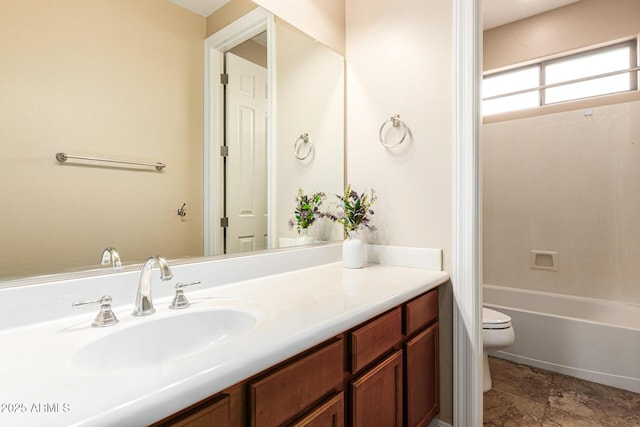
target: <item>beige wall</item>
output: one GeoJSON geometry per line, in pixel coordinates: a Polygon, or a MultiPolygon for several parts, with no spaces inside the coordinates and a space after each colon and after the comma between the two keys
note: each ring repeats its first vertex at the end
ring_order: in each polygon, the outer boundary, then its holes
{"type": "MultiPolygon", "coordinates": [[[[640,272],[640,231],[634,219],[640,211],[635,183],[640,173],[637,135],[640,130],[637,119],[640,106],[636,93],[625,98],[613,98],[616,104],[600,105],[605,97],[571,104],[572,110],[539,116],[485,124],[483,128],[484,208],[483,229],[484,237],[484,282],[489,284],[583,296],[640,303],[640,288],[636,285],[640,272]],[[529,254],[531,250],[559,251],[559,272],[529,269],[529,254]],[[588,108],[593,115],[584,115],[588,108]]],[[[563,49],[574,49],[640,33],[640,2],[621,0],[611,1],[584,0],[560,10],[485,33],[485,49],[486,69],[524,60],[556,54],[563,49]],[[522,43],[523,49],[512,49],[512,43],[522,43]],[[534,27],[539,27],[539,38],[534,37],[534,27]]]]}
{"type": "MultiPolygon", "coordinates": [[[[322,209],[329,209],[329,202],[338,202],[334,194],[342,194],[344,182],[344,100],[345,92],[344,69],[344,58],[340,55],[279,19],[275,25],[276,98],[276,120],[275,181],[277,222],[274,232],[276,236],[293,238],[297,236],[297,229],[289,230],[287,223],[293,215],[296,191],[300,188],[307,194],[319,191],[325,192],[328,196],[322,209]],[[304,160],[296,159],[293,152],[294,142],[304,133],[308,133],[315,150],[304,160]]],[[[326,221],[317,221],[308,231],[315,239],[323,241],[335,241],[343,238],[342,227],[326,221]]]]}
{"type": "Polygon", "coordinates": [[[582,0],[567,6],[523,20],[489,30],[484,32],[483,66],[485,70],[492,70],[511,65],[564,53],[615,40],[636,37],[640,31],[640,2],[636,0],[582,0]]]}
{"type": "Polygon", "coordinates": [[[202,254],[202,151],[203,55],[204,19],[166,1],[148,0],[111,0],[107,2],[88,2],[81,0],[63,0],[54,2],[28,1],[0,3],[0,126],[3,165],[0,169],[0,203],[1,219],[0,272],[5,276],[31,275],[96,264],[104,246],[115,245],[125,262],[139,261],[156,253],[171,257],[202,254]],[[54,157],[59,150],[71,154],[167,163],[167,169],[161,173],[123,168],[88,167],[59,164],[54,157]],[[183,220],[175,212],[185,201],[188,214],[183,220]]]}
{"type": "Polygon", "coordinates": [[[257,7],[257,4],[250,0],[231,0],[206,18],[206,36],[208,37],[246,14],[257,7]]]}
{"type": "MultiPolygon", "coordinates": [[[[373,221],[378,228],[375,232],[361,234],[369,242],[391,245],[440,248],[444,249],[445,269],[450,270],[452,242],[452,89],[453,85],[452,52],[452,3],[435,0],[420,1],[346,0],[347,102],[347,179],[358,192],[375,188],[379,197],[373,221]],[[381,123],[395,114],[400,114],[411,130],[412,138],[397,149],[389,150],[380,145],[378,133],[381,123]]],[[[451,293],[443,288],[441,327],[441,345],[442,419],[450,422],[452,417],[452,396],[451,293]]]]}
{"type": "Polygon", "coordinates": [[[209,36],[259,6],[260,6],[339,53],[345,55],[345,29],[344,0],[294,0],[232,0],[209,16],[206,21],[206,34],[209,36]]]}
{"type": "Polygon", "coordinates": [[[229,52],[237,56],[247,60],[262,67],[267,68],[267,48],[265,45],[255,42],[252,38],[240,44],[229,50],[229,52]]]}
{"type": "Polygon", "coordinates": [[[341,54],[345,54],[345,15],[344,0],[294,0],[255,0],[253,1],[275,15],[341,54]]]}

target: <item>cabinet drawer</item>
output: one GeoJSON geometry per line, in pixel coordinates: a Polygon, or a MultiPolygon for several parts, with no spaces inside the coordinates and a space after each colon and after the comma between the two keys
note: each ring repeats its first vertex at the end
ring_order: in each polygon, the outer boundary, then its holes
{"type": "Polygon", "coordinates": [[[342,338],[310,354],[279,369],[275,372],[263,378],[249,384],[251,411],[251,426],[273,426],[280,425],[310,407],[331,392],[340,388],[342,384],[343,374],[344,349],[342,338]]]}
{"type": "Polygon", "coordinates": [[[437,288],[409,302],[405,305],[406,309],[405,324],[405,334],[409,336],[438,318],[438,292],[437,288]]]}
{"type": "Polygon", "coordinates": [[[319,406],[303,418],[292,424],[291,427],[344,427],[344,393],[340,391],[340,393],[319,406]]]}
{"type": "Polygon", "coordinates": [[[397,308],[369,322],[351,333],[351,369],[354,374],[372,362],[399,343],[402,338],[402,318],[400,306],[397,308]]]}
{"type": "Polygon", "coordinates": [[[224,395],[212,402],[197,408],[184,415],[170,418],[153,425],[156,427],[204,427],[210,426],[231,427],[230,406],[230,396],[224,395]]]}

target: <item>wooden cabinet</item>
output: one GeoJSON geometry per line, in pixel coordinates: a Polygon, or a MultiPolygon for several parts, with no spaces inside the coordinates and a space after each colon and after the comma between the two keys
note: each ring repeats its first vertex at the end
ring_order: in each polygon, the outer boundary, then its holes
{"type": "Polygon", "coordinates": [[[434,289],[270,369],[156,424],[164,426],[266,427],[277,426],[315,427],[372,426],[426,426],[439,410],[438,347],[438,292],[434,289]]]}
{"type": "Polygon", "coordinates": [[[436,321],[438,316],[438,291],[437,288],[404,304],[405,305],[405,321],[404,328],[406,337],[414,334],[414,333],[436,321]]]}
{"type": "Polygon", "coordinates": [[[439,384],[438,309],[438,291],[436,289],[405,304],[405,322],[404,327],[406,339],[404,346],[405,374],[404,380],[406,425],[410,427],[428,425],[431,420],[439,411],[439,384]]]}
{"type": "Polygon", "coordinates": [[[351,372],[356,373],[369,364],[378,359],[386,352],[399,344],[402,339],[402,314],[401,307],[396,308],[368,322],[364,325],[359,327],[350,333],[351,351],[351,372]]]}
{"type": "Polygon", "coordinates": [[[331,398],[317,407],[308,414],[292,424],[292,427],[342,427],[345,425],[344,412],[344,393],[340,392],[339,394],[331,398]]]}
{"type": "Polygon", "coordinates": [[[426,426],[439,411],[439,386],[438,363],[438,325],[437,322],[405,343],[405,394],[407,426],[426,426]]]}
{"type": "Polygon", "coordinates": [[[178,427],[209,427],[213,426],[220,427],[229,427],[233,426],[231,419],[231,409],[230,396],[226,394],[222,394],[214,399],[210,399],[197,405],[172,416],[170,419],[154,424],[153,427],[167,426],[178,427]]]}
{"type": "Polygon", "coordinates": [[[299,359],[291,362],[269,374],[249,383],[250,411],[250,425],[256,427],[281,425],[319,402],[327,395],[334,393],[342,387],[344,367],[344,350],[342,338],[326,345],[299,359]]]}
{"type": "Polygon", "coordinates": [[[355,427],[369,427],[374,426],[401,427],[403,418],[403,382],[402,359],[402,350],[399,350],[369,370],[351,383],[351,425],[355,427]]]}
{"type": "Polygon", "coordinates": [[[438,340],[438,294],[436,289],[414,299],[391,311],[369,322],[351,333],[352,353],[352,373],[356,373],[364,366],[398,348],[397,343],[402,342],[401,348],[368,370],[351,383],[351,425],[356,426],[382,425],[387,426],[426,426],[439,411],[438,340]]]}

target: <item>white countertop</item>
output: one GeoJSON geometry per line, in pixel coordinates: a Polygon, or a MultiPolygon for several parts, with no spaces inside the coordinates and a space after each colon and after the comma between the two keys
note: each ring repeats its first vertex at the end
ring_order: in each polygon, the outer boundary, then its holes
{"type": "Polygon", "coordinates": [[[148,425],[218,392],[445,282],[450,278],[446,272],[376,264],[370,264],[359,270],[344,269],[340,262],[275,275],[203,289],[187,288],[186,293],[193,306],[181,311],[168,310],[171,297],[164,296],[155,300],[156,314],[143,318],[136,318],[131,315],[131,306],[113,306],[121,323],[107,328],[91,328],[90,324],[97,310],[83,310],[83,314],[0,331],[0,426],[57,426],[148,425]],[[209,350],[164,364],[158,363],[127,370],[94,371],[77,367],[70,360],[82,345],[101,336],[141,322],[178,315],[212,306],[231,307],[239,303],[259,319],[255,326],[243,335],[212,346],[209,350]]]}

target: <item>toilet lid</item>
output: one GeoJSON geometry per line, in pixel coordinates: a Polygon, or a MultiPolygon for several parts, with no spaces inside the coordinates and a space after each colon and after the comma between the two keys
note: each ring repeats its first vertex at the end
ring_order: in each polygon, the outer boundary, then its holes
{"type": "Polygon", "coordinates": [[[511,327],[511,318],[507,315],[498,311],[483,307],[483,329],[505,329],[511,327]]]}

